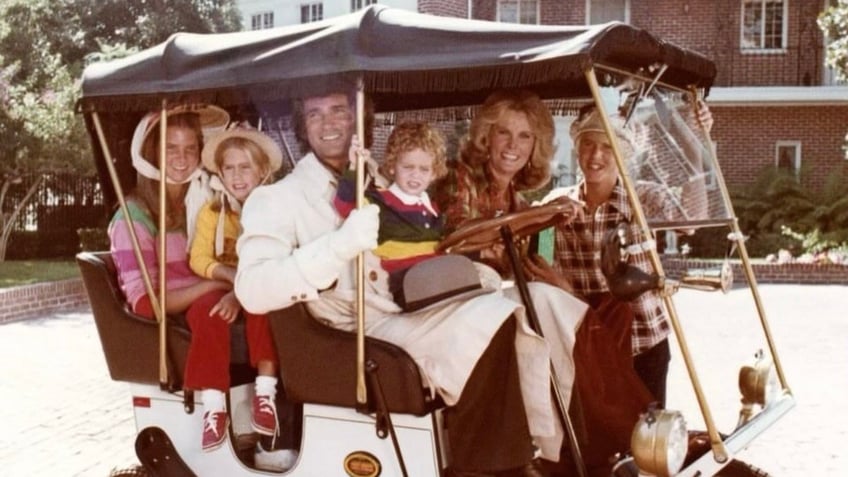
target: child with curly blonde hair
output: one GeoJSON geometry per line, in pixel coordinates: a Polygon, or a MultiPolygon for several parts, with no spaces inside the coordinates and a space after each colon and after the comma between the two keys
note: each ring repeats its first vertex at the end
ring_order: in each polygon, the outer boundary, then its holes
{"type": "MultiPolygon", "coordinates": [[[[383,164],[379,170],[392,180],[388,187],[369,187],[365,193],[366,200],[380,207],[380,226],[377,247],[374,252],[381,260],[381,265],[389,274],[389,287],[394,295],[399,289],[404,272],[417,263],[436,255],[436,247],[444,235],[444,221],[435,203],[431,202],[427,190],[433,182],[447,174],[446,144],[443,136],[437,129],[423,122],[406,122],[395,127],[388,140],[383,164]]],[[[355,195],[355,183],[352,171],[347,171],[340,182],[334,204],[342,217],[346,217],[354,207],[355,195]]],[[[355,152],[356,145],[350,151],[355,152]]]]}

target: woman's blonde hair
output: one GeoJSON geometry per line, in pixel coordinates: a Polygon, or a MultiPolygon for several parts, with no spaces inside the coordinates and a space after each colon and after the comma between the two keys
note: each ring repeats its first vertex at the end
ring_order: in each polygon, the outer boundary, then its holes
{"type": "MultiPolygon", "coordinates": [[[[155,223],[159,224],[159,181],[138,174],[135,188],[132,194],[148,212],[155,223]]],[[[168,197],[166,224],[166,230],[184,230],[186,226],[186,217],[184,199],[190,184],[182,184],[180,192],[175,198],[168,197]]],[[[199,114],[188,112],[169,115],[167,121],[167,128],[180,128],[192,130],[197,138],[198,146],[198,168],[200,159],[199,154],[203,146],[203,134],[199,114]]],[[[153,128],[146,138],[142,146],[141,155],[159,169],[161,161],[159,154],[160,146],[160,127],[153,128]]]]}
{"type": "MultiPolygon", "coordinates": [[[[524,114],[535,136],[534,146],[527,164],[513,179],[513,185],[516,191],[525,191],[538,189],[547,183],[550,178],[550,166],[555,151],[554,140],[555,130],[552,116],[548,108],[536,93],[526,90],[502,90],[490,94],[471,122],[469,132],[463,140],[459,160],[465,163],[472,171],[481,172],[489,160],[489,136],[491,129],[506,111],[516,111],[524,114]]],[[[485,174],[475,174],[475,178],[485,177],[485,174]]]]}
{"type": "Polygon", "coordinates": [[[436,129],[424,122],[405,122],[395,127],[388,139],[383,163],[381,167],[384,174],[391,176],[398,161],[403,154],[419,149],[433,156],[433,180],[439,179],[447,174],[446,144],[443,135],[436,129]]]}

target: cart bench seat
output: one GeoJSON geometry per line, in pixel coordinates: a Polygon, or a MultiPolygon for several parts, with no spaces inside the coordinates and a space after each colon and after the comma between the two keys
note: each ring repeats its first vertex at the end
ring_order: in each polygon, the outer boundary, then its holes
{"type": "MultiPolygon", "coordinates": [[[[90,302],[95,323],[112,380],[148,384],[159,384],[159,323],[132,312],[118,284],[115,267],[109,251],[79,253],[76,258],[90,302]]],[[[167,328],[169,389],[181,389],[183,384],[183,376],[191,335],[182,315],[169,315],[167,328]]],[[[233,326],[231,332],[231,380],[234,386],[255,380],[255,373],[248,364],[244,332],[243,320],[238,320],[233,326]]]]}
{"type": "MultiPolygon", "coordinates": [[[[277,347],[280,364],[280,371],[287,398],[296,402],[322,404],[356,408],[356,334],[330,327],[312,317],[304,304],[298,303],[287,308],[271,312],[269,320],[277,347]]],[[[366,360],[375,363],[388,411],[422,416],[444,405],[440,398],[432,398],[429,390],[423,387],[419,368],[412,358],[401,348],[393,344],[371,337],[366,337],[366,360]]],[[[373,404],[376,398],[374,386],[369,386],[369,403],[373,404]]]]}

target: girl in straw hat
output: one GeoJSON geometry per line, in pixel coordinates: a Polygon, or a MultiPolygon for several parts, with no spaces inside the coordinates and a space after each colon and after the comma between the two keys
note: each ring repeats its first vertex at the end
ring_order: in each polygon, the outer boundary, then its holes
{"type": "MultiPolygon", "coordinates": [[[[278,433],[278,421],[275,401],[277,380],[277,356],[266,315],[256,315],[243,310],[231,288],[206,295],[202,299],[209,308],[208,316],[195,316],[188,319],[193,335],[185,374],[201,392],[205,410],[204,418],[203,449],[213,449],[225,442],[228,416],[224,408],[224,395],[229,386],[230,340],[230,326],[242,311],[245,317],[248,346],[251,364],[257,369],[256,392],[252,405],[252,426],[262,436],[271,436],[258,442],[254,462],[259,469],[282,472],[292,466],[297,454],[290,450],[273,451],[273,439],[278,433]]],[[[256,187],[266,182],[281,165],[282,153],[272,139],[257,130],[238,127],[214,135],[203,149],[202,162],[213,175],[210,184],[216,195],[200,211],[190,252],[190,264],[193,271],[203,277],[232,284],[235,278],[237,262],[235,243],[241,231],[239,220],[242,203],[256,187]]]]}

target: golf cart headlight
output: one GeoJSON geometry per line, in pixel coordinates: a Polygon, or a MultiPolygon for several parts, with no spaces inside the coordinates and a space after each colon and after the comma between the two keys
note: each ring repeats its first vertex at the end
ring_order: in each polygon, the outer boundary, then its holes
{"type": "Polygon", "coordinates": [[[743,397],[743,402],[758,404],[764,407],[775,400],[780,390],[780,386],[775,368],[771,360],[763,356],[762,352],[757,352],[755,364],[744,366],[740,369],[739,378],[739,385],[740,391],[743,397]]]}
{"type": "Polygon", "coordinates": [[[688,434],[685,421],[681,413],[677,411],[673,411],[652,409],[641,415],[634,429],[631,439],[631,451],[638,467],[643,472],[662,477],[667,477],[678,472],[683,465],[688,449],[688,434]]]}

